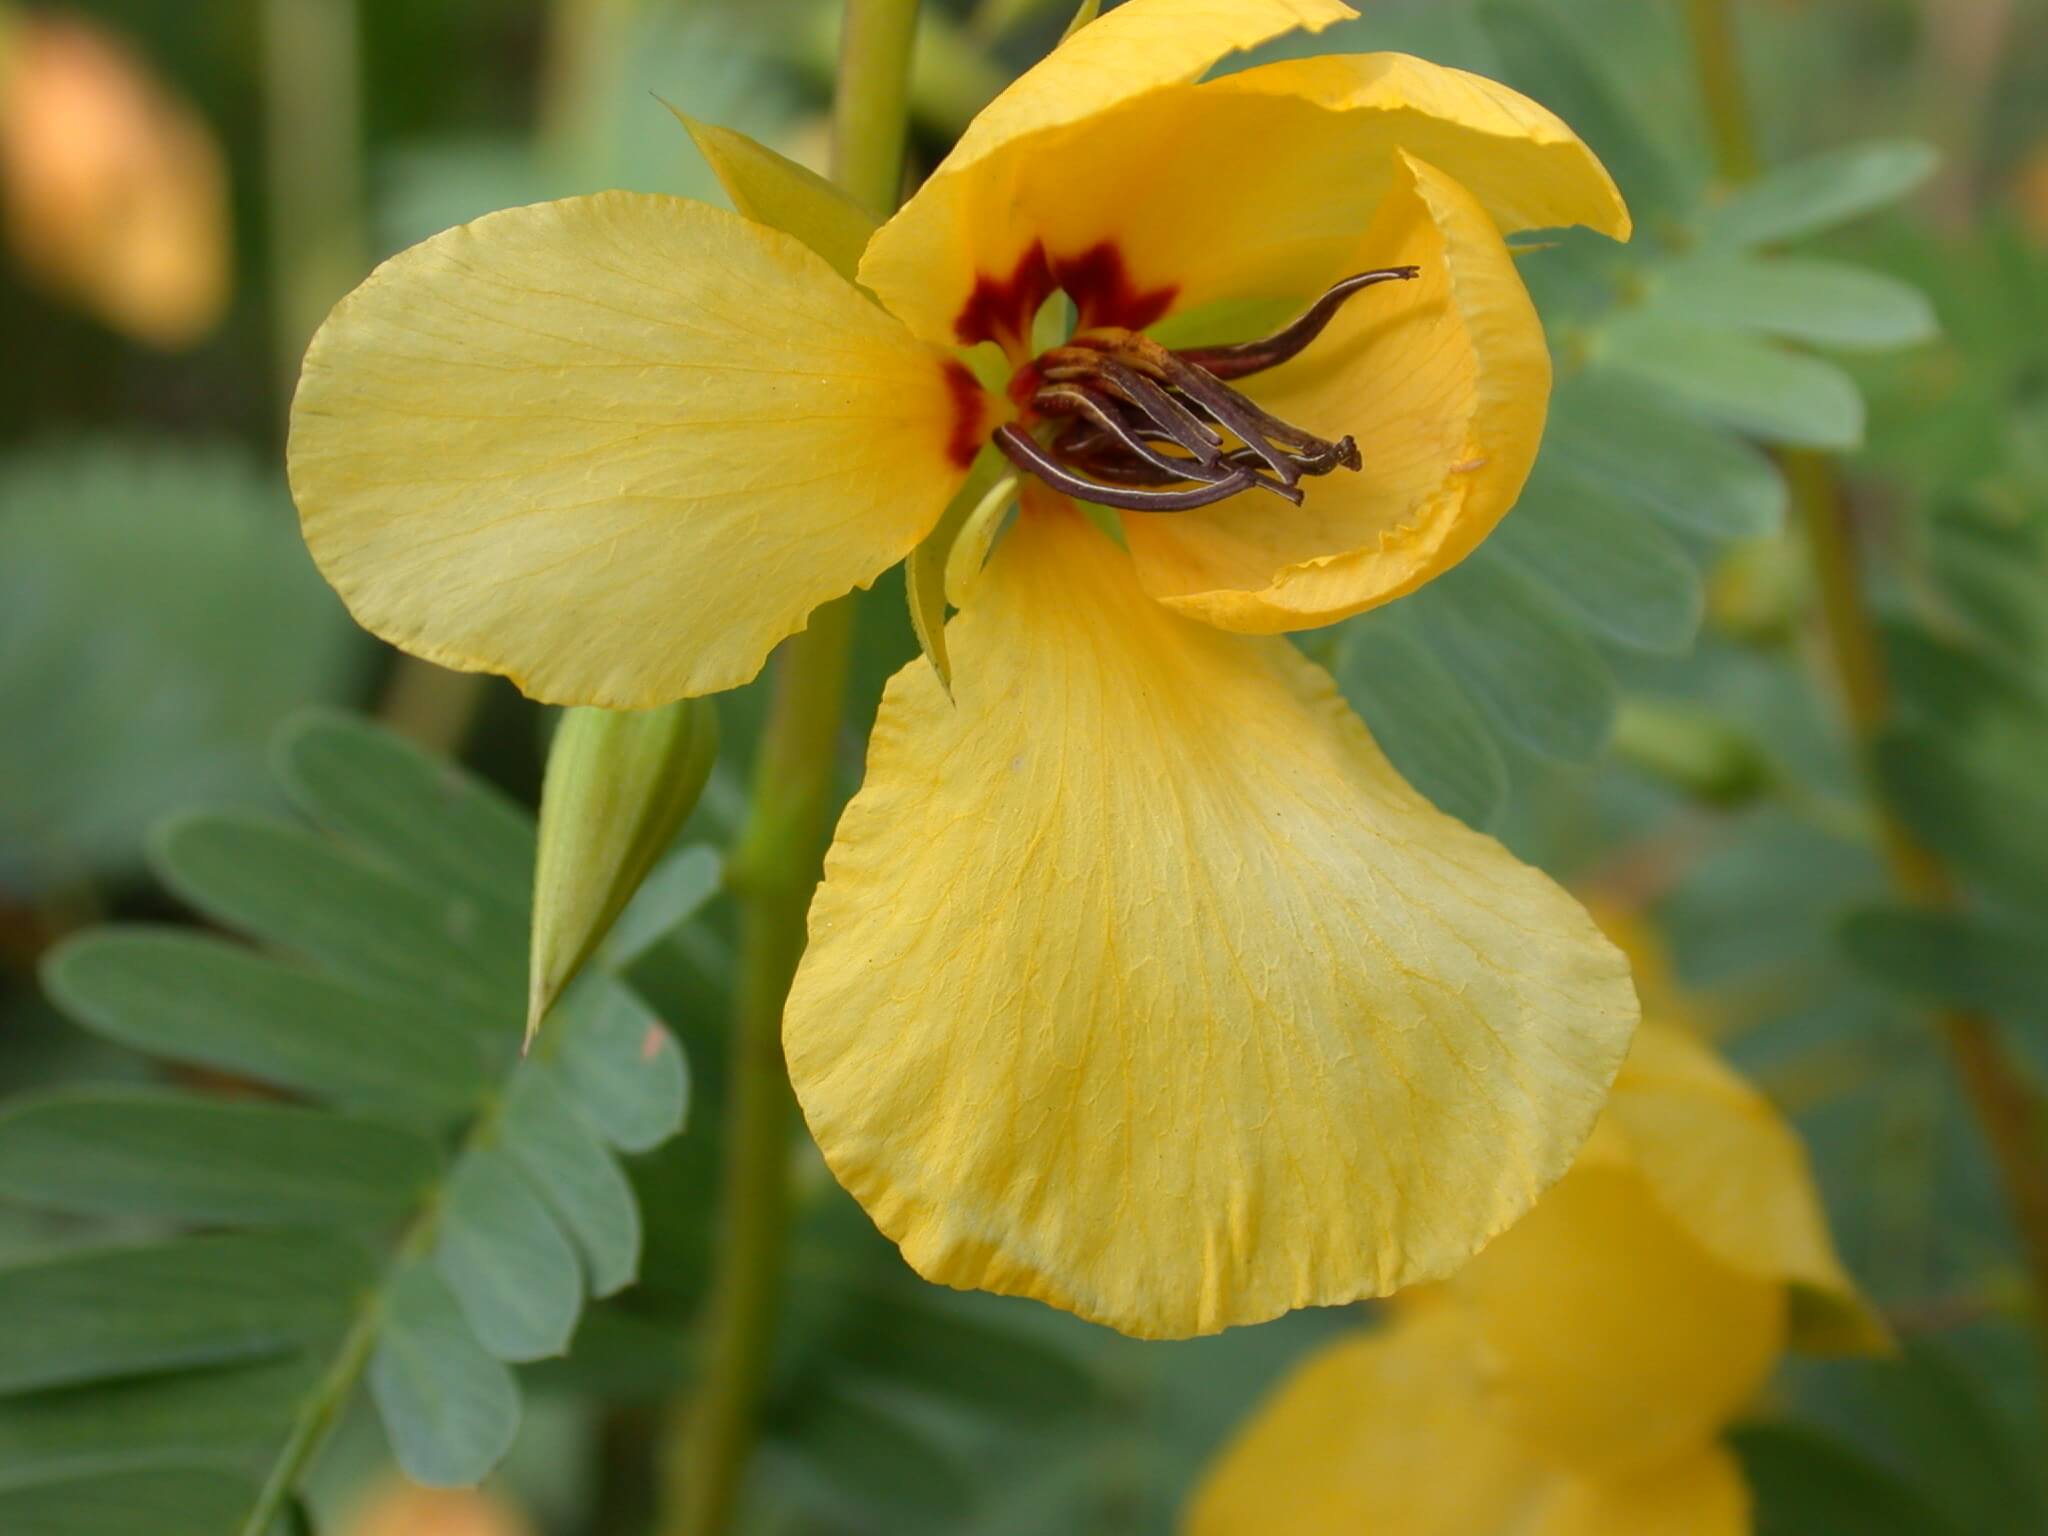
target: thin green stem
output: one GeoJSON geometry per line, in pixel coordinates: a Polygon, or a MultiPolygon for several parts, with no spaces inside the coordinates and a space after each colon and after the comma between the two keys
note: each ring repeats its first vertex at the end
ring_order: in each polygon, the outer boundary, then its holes
{"type": "Polygon", "coordinates": [[[282,400],[290,400],[307,342],[330,309],[368,270],[362,135],[359,24],[356,0],[262,0],[261,23],[264,70],[267,195],[275,361],[282,400]]]}
{"type": "Polygon", "coordinates": [[[918,15],[918,0],[846,0],[841,41],[833,125],[832,174],[839,187],[879,216],[891,212],[900,200],[908,129],[912,50],[918,15]]]}
{"type": "MultiPolygon", "coordinates": [[[[380,1281],[361,1298],[325,1374],[298,1405],[287,1437],[270,1463],[261,1488],[236,1536],[269,1536],[275,1522],[295,1496],[298,1483],[330,1433],[369,1364],[385,1325],[393,1283],[409,1264],[426,1258],[438,1233],[444,1210],[441,1195],[450,1180],[443,1181],[407,1224],[384,1267],[380,1281]]],[[[473,1151],[497,1140],[509,1094],[499,1092],[485,1099],[449,1163],[450,1176],[473,1151]]],[[[560,1033],[541,1037],[532,1054],[545,1060],[559,1047],[560,1033]]]]}
{"type": "MultiPolygon", "coordinates": [[[[307,343],[333,306],[366,274],[370,265],[361,112],[362,88],[357,0],[262,0],[261,19],[265,98],[266,180],[274,363],[280,402],[291,400],[307,343]]],[[[379,705],[379,718],[432,751],[458,751],[483,695],[483,676],[451,672],[408,655],[398,659],[379,705]]]]}
{"type": "MultiPolygon", "coordinates": [[[[1788,451],[1780,455],[1813,565],[1828,656],[1853,741],[1866,768],[1892,709],[1890,677],[1864,583],[1856,533],[1833,459],[1812,451],[1788,451]]],[[[1993,1020],[1978,1011],[1950,1009],[1934,1018],[2000,1175],[2006,1203],[2029,1276],[2037,1338],[2048,1357],[2048,1124],[2040,1095],[2005,1047],[1993,1020]]],[[[1743,80],[1732,0],[1689,0],[1699,82],[1715,137],[1717,169],[1731,183],[1752,179],[1760,169],[1743,80]]],[[[1919,842],[1873,781],[1870,795],[1893,888],[1915,904],[1940,909],[1956,906],[1955,882],[1939,856],[1919,842]]]]}
{"type": "MultiPolygon", "coordinates": [[[[2006,1049],[1992,1018],[1974,1010],[1948,1009],[1934,1017],[2000,1175],[2010,1215],[2029,1276],[2036,1323],[2048,1352],[2048,1136],[2038,1092],[2006,1049]]],[[[1867,600],[1853,526],[1833,464],[1825,455],[1800,450],[1782,455],[1813,563],[1828,651],[1849,726],[1865,762],[1891,715],[1891,687],[1876,626],[1867,600]]],[[[1872,789],[1881,842],[1894,889],[1915,904],[1941,911],[1958,904],[1953,880],[1943,861],[1915,837],[1876,787],[1872,789]]]]}
{"type": "Polygon", "coordinates": [[[1687,0],[1694,58],[1717,166],[1721,176],[1732,183],[1753,179],[1762,168],[1746,94],[1737,27],[1730,0],[1687,0]]]}
{"type": "Polygon", "coordinates": [[[237,1536],[266,1536],[295,1493],[297,1484],[342,1412],[373,1355],[385,1321],[392,1282],[405,1264],[425,1254],[438,1224],[438,1207],[431,1207],[410,1225],[385,1270],[384,1281],[362,1299],[326,1373],[298,1408],[287,1437],[270,1466],[262,1486],[237,1536]]]}
{"type": "MultiPolygon", "coordinates": [[[[848,597],[822,608],[778,656],[770,714],[759,745],[750,810],[731,861],[730,884],[740,904],[737,1004],[729,1063],[719,1236],[699,1386],[681,1424],[661,1528],[669,1536],[718,1536],[730,1527],[753,1448],[784,1289],[793,1106],[781,1041],[782,1012],[805,942],[805,919],[836,806],[835,771],[855,611],[848,597]]],[[[848,0],[841,46],[833,160],[835,181],[878,214],[894,207],[901,185],[917,0],[848,0]]]]}

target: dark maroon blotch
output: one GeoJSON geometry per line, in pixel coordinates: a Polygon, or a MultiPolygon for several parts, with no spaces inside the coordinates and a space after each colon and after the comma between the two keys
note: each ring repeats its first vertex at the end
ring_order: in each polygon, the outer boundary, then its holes
{"type": "Polygon", "coordinates": [[[1079,328],[1116,327],[1138,330],[1161,319],[1179,292],[1175,285],[1139,290],[1117,245],[1104,241],[1072,257],[1049,257],[1042,243],[1033,243],[1006,278],[981,274],[955,322],[956,335],[964,346],[991,340],[1014,351],[1025,343],[1038,308],[1056,291],[1063,289],[1075,303],[1079,328]]]}
{"type": "Polygon", "coordinates": [[[982,443],[987,411],[986,393],[975,375],[957,360],[947,359],[943,369],[953,408],[953,417],[947,445],[948,456],[962,468],[971,467],[982,443]]]}

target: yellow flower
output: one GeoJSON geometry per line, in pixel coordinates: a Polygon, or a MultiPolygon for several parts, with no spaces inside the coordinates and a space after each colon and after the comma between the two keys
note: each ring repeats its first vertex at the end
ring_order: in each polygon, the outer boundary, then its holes
{"type": "Polygon", "coordinates": [[[427,1488],[394,1478],[377,1485],[354,1509],[345,1528],[346,1536],[532,1536],[533,1526],[520,1512],[483,1490],[427,1488]]]}
{"type": "Polygon", "coordinates": [[[1835,1259],[1802,1147],[1765,1101],[1692,1036],[1668,1023],[1645,1022],[1601,1122],[1573,1170],[1527,1216],[1448,1282],[1400,1302],[1390,1326],[1350,1337],[1309,1359],[1229,1446],[1190,1506],[1189,1536],[1370,1531],[1379,1536],[1734,1536],[1749,1529],[1748,1490],[1717,1434],[1752,1399],[1788,1343],[1822,1351],[1882,1349],[1886,1337],[1835,1259]]]}
{"type": "Polygon", "coordinates": [[[190,108],[167,93],[116,40],[85,23],[64,18],[0,17],[0,193],[8,239],[23,267],[48,286],[79,300],[120,330],[150,344],[173,348],[194,342],[215,324],[228,299],[230,258],[226,176],[218,145],[190,108]]]}
{"type": "Polygon", "coordinates": [[[1389,1290],[1454,1269],[1563,1173],[1594,1120],[1637,1014],[1624,963],[1569,895],[1412,793],[1320,670],[1272,633],[1327,622],[1405,593],[1468,553],[1514,501],[1536,451],[1548,396],[1548,353],[1502,232],[1574,222],[1625,235],[1628,217],[1600,164],[1554,116],[1493,83],[1395,54],[1310,58],[1194,84],[1219,57],[1351,14],[1337,0],[1132,0],[1077,34],[1001,96],[859,259],[859,288],[793,238],[692,202],[615,193],[497,214],[400,255],[342,304],[311,347],[293,417],[290,470],[313,553],[363,624],[434,661],[507,673],[539,699],[634,708],[745,683],[818,604],[873,579],[927,535],[990,438],[1028,471],[1018,521],[955,590],[952,697],[921,662],[888,685],[860,790],[837,831],[784,1022],[789,1071],[811,1129],[834,1172],[929,1279],[1037,1297],[1139,1336],[1181,1336],[1389,1290]],[[1143,327],[1199,324],[1249,300],[1310,313],[1269,343],[1166,350],[1143,327]],[[1079,311],[1073,343],[1032,356],[1033,315],[1062,286],[1079,311]],[[1009,388],[985,392],[956,354],[985,341],[1008,351],[1009,388]],[[1121,549],[1053,487],[1126,508],[1121,549]]]}

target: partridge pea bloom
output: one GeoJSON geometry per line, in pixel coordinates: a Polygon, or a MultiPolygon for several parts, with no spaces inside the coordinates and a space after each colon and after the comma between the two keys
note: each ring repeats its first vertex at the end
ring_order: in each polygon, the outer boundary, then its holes
{"type": "Polygon", "coordinates": [[[999,450],[1024,474],[1021,510],[985,562],[953,560],[952,692],[920,661],[891,681],[816,900],[783,1031],[792,1083],[826,1161],[919,1271],[937,1282],[1034,1296],[1139,1336],[1181,1336],[1386,1291],[1454,1269],[1561,1175],[1591,1127],[1637,1015],[1625,963],[1567,894],[1414,794],[1321,672],[1280,636],[1396,599],[1466,555],[1513,503],[1537,449],[1550,381],[1546,348],[1503,232],[1579,223],[1622,236],[1628,219],[1603,168],[1558,119],[1494,83],[1394,54],[1313,58],[1195,82],[1231,52],[1351,14],[1335,0],[1132,0],[1080,31],[990,105],[922,188],[839,269],[792,236],[690,201],[614,193],[496,214],[400,254],[343,303],[312,345],[294,410],[290,472],[314,556],[365,626],[433,661],[508,674],[537,699],[631,709],[744,684],[819,604],[871,581],[931,533],[979,452],[999,450]],[[1035,351],[1033,317],[1062,290],[1078,317],[1069,339],[1035,351]],[[1123,509],[1119,542],[1068,498],[1123,509]],[[983,387],[961,358],[1002,354],[998,387],[983,387]]]}
{"type": "Polygon", "coordinates": [[[1348,1530],[1390,1536],[1740,1536],[1750,1530],[1748,1489],[1718,1433],[1748,1404],[1788,1345],[1824,1352],[1882,1349],[1885,1338],[1835,1258],[1801,1145],[1766,1102],[1685,1030],[1646,1021],[1603,1118],[1573,1170],[1522,1220],[1449,1281],[1398,1301],[1388,1327],[1354,1335],[1309,1358],[1228,1448],[1191,1504],[1188,1536],[1307,1536],[1348,1530]]]}

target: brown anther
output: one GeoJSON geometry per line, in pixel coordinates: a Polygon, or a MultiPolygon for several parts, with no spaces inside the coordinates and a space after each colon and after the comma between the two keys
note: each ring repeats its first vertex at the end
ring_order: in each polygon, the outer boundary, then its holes
{"type": "Polygon", "coordinates": [[[1093,329],[1039,355],[1013,379],[1013,394],[1026,409],[1023,421],[998,428],[993,440],[1012,462],[1066,493],[1098,504],[1140,511],[1177,511],[1211,504],[1249,489],[1263,489],[1297,505],[1304,499],[1299,480],[1362,465],[1353,437],[1326,440],[1271,415],[1224,381],[1251,376],[1295,357],[1319,336],[1348,297],[1380,282],[1413,279],[1420,271],[1410,265],[1359,273],[1336,284],[1289,326],[1260,341],[1174,351],[1135,330],[1093,329]],[[1027,430],[1035,418],[1069,423],[1047,446],[1027,430]]]}

